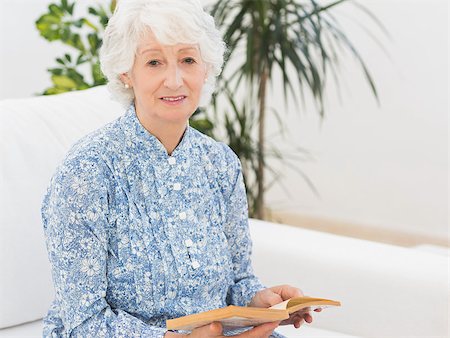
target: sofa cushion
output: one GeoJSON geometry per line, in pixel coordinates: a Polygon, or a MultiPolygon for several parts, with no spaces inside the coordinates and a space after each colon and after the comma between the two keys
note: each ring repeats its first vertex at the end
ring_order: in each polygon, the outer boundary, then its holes
{"type": "Polygon", "coordinates": [[[314,325],[321,328],[369,338],[392,337],[426,337],[441,338],[448,337],[449,331],[449,257],[410,248],[401,247],[292,227],[285,225],[251,220],[251,233],[254,243],[253,258],[255,271],[265,285],[291,284],[302,288],[307,295],[341,300],[342,306],[327,309],[315,315],[314,325]]]}
{"type": "Polygon", "coordinates": [[[40,216],[40,207],[45,190],[56,167],[72,144],[85,134],[116,118],[123,110],[121,106],[108,99],[109,94],[103,86],[87,90],[52,96],[0,101],[0,221],[0,265],[2,273],[0,280],[0,328],[22,323],[40,318],[44,315],[53,296],[50,269],[47,257],[40,216]]]}
{"type": "MultiPolygon", "coordinates": [[[[287,327],[287,326],[280,327],[277,331],[283,334],[287,337],[305,337],[336,338],[355,338],[355,336],[347,335],[331,331],[320,329],[309,326],[305,324],[300,329],[296,329],[291,326],[287,327]]],[[[10,328],[4,329],[0,329],[0,338],[33,338],[42,337],[42,321],[33,321],[35,322],[28,323],[10,328]]]]}

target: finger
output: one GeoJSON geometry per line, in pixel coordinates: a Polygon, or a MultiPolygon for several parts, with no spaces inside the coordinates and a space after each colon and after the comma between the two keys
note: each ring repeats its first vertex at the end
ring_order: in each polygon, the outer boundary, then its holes
{"type": "Polygon", "coordinates": [[[265,300],[269,305],[269,307],[277,304],[282,302],[283,300],[283,298],[278,294],[274,292],[270,292],[266,294],[265,300]]]}
{"type": "Polygon", "coordinates": [[[305,313],[309,313],[311,309],[308,306],[307,308],[303,308],[292,313],[289,315],[293,316],[295,315],[303,317],[303,316],[305,313]]]}
{"type": "Polygon", "coordinates": [[[295,297],[303,297],[304,295],[301,289],[288,285],[284,285],[282,291],[280,295],[284,300],[295,297]]]}
{"type": "Polygon", "coordinates": [[[322,308],[315,308],[314,311],[317,312],[321,312],[322,310],[322,308]]]}
{"type": "Polygon", "coordinates": [[[300,297],[304,296],[304,295],[301,289],[288,285],[278,285],[280,286],[275,286],[270,288],[272,291],[280,295],[284,301],[285,300],[295,297],[300,297]]]}
{"type": "Polygon", "coordinates": [[[256,338],[269,337],[279,324],[281,322],[272,322],[270,323],[266,323],[258,326],[239,335],[238,335],[234,337],[245,338],[256,338]]]}
{"type": "Polygon", "coordinates": [[[190,335],[192,337],[203,337],[201,338],[207,337],[211,338],[216,337],[221,337],[223,332],[221,323],[217,322],[213,322],[213,323],[194,329],[190,335]]]}
{"type": "Polygon", "coordinates": [[[308,323],[312,323],[313,319],[311,315],[308,313],[307,313],[303,315],[303,319],[308,323]]]}
{"type": "Polygon", "coordinates": [[[214,322],[209,325],[209,330],[212,336],[218,336],[222,335],[223,331],[222,324],[219,322],[214,322]]]}
{"type": "Polygon", "coordinates": [[[295,319],[294,323],[294,327],[298,329],[303,323],[303,318],[299,316],[298,315],[295,319]]]}

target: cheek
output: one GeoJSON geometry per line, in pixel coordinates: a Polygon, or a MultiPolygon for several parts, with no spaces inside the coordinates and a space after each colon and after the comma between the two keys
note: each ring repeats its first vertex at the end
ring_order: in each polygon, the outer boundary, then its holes
{"type": "Polygon", "coordinates": [[[156,83],[155,79],[141,79],[144,81],[141,81],[136,85],[135,90],[136,95],[138,95],[147,99],[153,99],[153,96],[157,96],[156,93],[158,93],[158,89],[161,87],[156,83]]]}
{"type": "Polygon", "coordinates": [[[203,88],[204,82],[205,81],[202,81],[198,83],[196,89],[198,97],[200,95],[203,88]]]}
{"type": "Polygon", "coordinates": [[[143,93],[146,92],[151,92],[156,90],[159,86],[159,78],[158,74],[154,72],[150,72],[146,69],[139,69],[139,71],[134,71],[132,79],[133,80],[133,84],[135,91],[143,93]]]}
{"type": "Polygon", "coordinates": [[[200,90],[203,86],[205,84],[206,72],[203,68],[204,67],[200,67],[194,70],[191,70],[191,72],[186,72],[186,78],[189,81],[191,89],[200,90]]]}
{"type": "Polygon", "coordinates": [[[200,95],[202,89],[205,83],[204,77],[203,75],[199,77],[194,77],[196,78],[191,81],[192,86],[190,87],[197,93],[195,94],[200,95]]]}

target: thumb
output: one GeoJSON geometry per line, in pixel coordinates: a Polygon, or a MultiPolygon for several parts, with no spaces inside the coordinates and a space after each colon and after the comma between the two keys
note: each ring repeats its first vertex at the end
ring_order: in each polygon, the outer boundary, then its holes
{"type": "Polygon", "coordinates": [[[221,336],[223,332],[222,324],[219,322],[214,322],[209,325],[209,331],[212,337],[213,336],[221,336]]]}
{"type": "Polygon", "coordinates": [[[199,327],[193,330],[189,336],[190,337],[198,337],[203,338],[207,337],[211,338],[216,337],[221,337],[222,335],[222,327],[221,323],[217,322],[213,322],[213,323],[199,327]]]}
{"type": "Polygon", "coordinates": [[[278,294],[274,292],[272,292],[267,295],[266,299],[265,299],[269,306],[269,307],[282,302],[283,301],[282,297],[278,294]]]}

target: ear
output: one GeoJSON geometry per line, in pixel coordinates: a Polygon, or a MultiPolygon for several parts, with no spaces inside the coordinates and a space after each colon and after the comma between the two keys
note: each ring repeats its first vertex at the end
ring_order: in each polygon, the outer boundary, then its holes
{"type": "Polygon", "coordinates": [[[209,75],[212,70],[213,66],[209,64],[205,64],[205,70],[204,79],[204,83],[208,82],[209,75]]]}
{"type": "Polygon", "coordinates": [[[131,86],[131,80],[128,74],[129,73],[124,73],[120,74],[120,79],[124,85],[127,84],[130,86],[131,86]]]}

